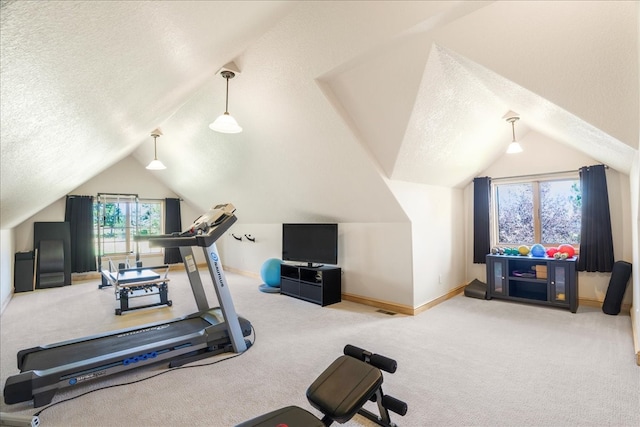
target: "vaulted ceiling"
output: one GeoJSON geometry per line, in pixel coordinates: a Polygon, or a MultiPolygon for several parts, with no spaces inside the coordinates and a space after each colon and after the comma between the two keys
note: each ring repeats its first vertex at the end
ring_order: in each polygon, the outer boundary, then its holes
{"type": "Polygon", "coordinates": [[[501,156],[511,140],[511,128],[502,117],[508,110],[519,112],[518,135],[537,132],[628,174],[639,141],[638,2],[617,1],[493,2],[467,1],[418,2],[386,1],[361,2],[229,1],[131,2],[2,1],[0,12],[1,229],[11,228],[129,155],[144,165],[153,158],[152,130],[159,127],[164,135],[158,139],[158,156],[168,167],[152,175],[193,205],[205,209],[215,202],[230,201],[243,210],[242,220],[257,223],[328,219],[341,222],[390,222],[406,218],[385,181],[398,180],[447,187],[462,187],[501,156]],[[232,61],[241,73],[229,83],[229,111],[245,129],[241,134],[227,135],[212,132],[207,125],[224,110],[225,82],[216,72],[232,61]]]}

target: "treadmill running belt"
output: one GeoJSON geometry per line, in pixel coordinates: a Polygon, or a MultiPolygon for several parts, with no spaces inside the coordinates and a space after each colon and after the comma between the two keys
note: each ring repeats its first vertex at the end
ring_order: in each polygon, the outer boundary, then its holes
{"type": "Polygon", "coordinates": [[[25,355],[21,371],[38,370],[48,369],[68,364],[87,360],[92,357],[103,356],[107,354],[155,343],[168,339],[185,336],[189,334],[196,333],[212,325],[200,317],[196,317],[140,329],[119,334],[109,335],[86,341],[82,341],[56,347],[47,348],[25,355]]]}

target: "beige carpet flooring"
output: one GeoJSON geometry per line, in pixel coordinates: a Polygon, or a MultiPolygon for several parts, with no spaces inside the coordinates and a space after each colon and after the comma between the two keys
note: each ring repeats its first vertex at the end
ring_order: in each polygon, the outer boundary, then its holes
{"type": "MultiPolygon", "coordinates": [[[[417,316],[382,314],[373,308],[349,302],[323,307],[285,296],[258,292],[259,280],[227,272],[227,277],[238,313],[251,321],[255,329],[255,345],[239,357],[213,364],[227,355],[198,362],[199,366],[167,372],[165,365],[141,368],[73,388],[61,389],[53,400],[53,404],[96,389],[87,395],[52,406],[40,414],[41,426],[230,426],[285,405],[297,405],[319,415],[306,401],[305,389],[341,352],[345,344],[352,344],[398,360],[397,373],[384,375],[383,391],[407,402],[409,410],[405,418],[392,414],[392,420],[401,426],[640,426],[640,368],[635,364],[629,316],[607,316],[597,308],[581,307],[576,315],[565,310],[493,300],[487,301],[457,296],[417,316]]],[[[1,381],[17,373],[16,354],[19,350],[169,318],[178,317],[196,311],[185,272],[171,272],[170,296],[174,306],[150,309],[114,316],[115,300],[113,289],[98,290],[96,281],[15,295],[0,318],[1,381]]],[[[0,411],[31,415],[39,410],[30,403],[7,405],[2,402],[0,411]]],[[[213,307],[217,304],[206,270],[202,277],[213,307]]],[[[357,415],[346,426],[372,425],[357,415]]]]}

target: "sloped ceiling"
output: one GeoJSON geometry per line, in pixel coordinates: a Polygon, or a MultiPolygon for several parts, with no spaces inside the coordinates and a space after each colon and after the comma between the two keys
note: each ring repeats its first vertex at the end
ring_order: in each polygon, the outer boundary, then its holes
{"type": "Polygon", "coordinates": [[[516,130],[520,136],[532,129],[627,174],[638,147],[638,2],[591,2],[384,2],[1,2],[1,228],[12,227],[130,154],[143,165],[153,158],[152,130],[160,126],[164,134],[158,141],[158,156],[169,169],[152,173],[187,201],[203,209],[219,201],[232,201],[242,212],[242,221],[260,223],[302,220],[329,220],[343,222],[395,222],[407,219],[385,182],[389,179],[459,188],[505,153],[512,131],[502,116],[510,109],[522,114],[516,130]],[[245,129],[242,134],[224,135],[211,132],[207,126],[224,108],[224,80],[215,72],[232,60],[242,72],[230,82],[229,110],[245,129]]]}

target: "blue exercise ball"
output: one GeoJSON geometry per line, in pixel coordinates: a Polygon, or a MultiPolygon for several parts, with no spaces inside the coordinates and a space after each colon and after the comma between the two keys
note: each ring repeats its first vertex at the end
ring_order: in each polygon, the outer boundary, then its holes
{"type": "Polygon", "coordinates": [[[531,248],[530,252],[533,257],[545,257],[546,253],[546,250],[544,246],[540,244],[534,244],[531,248]]]}
{"type": "Polygon", "coordinates": [[[270,287],[280,287],[280,266],[282,262],[280,259],[274,258],[270,258],[265,261],[262,266],[260,272],[263,283],[270,287]]]}

